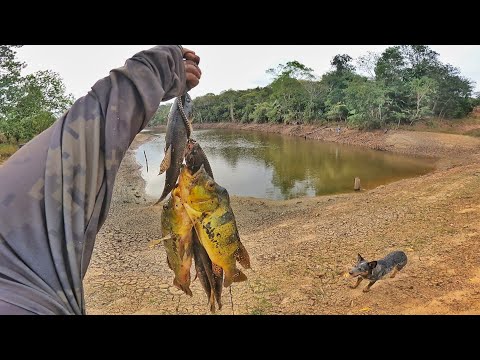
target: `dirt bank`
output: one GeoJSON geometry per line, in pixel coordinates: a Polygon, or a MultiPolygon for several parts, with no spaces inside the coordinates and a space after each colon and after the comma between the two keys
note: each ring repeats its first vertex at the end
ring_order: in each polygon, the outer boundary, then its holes
{"type": "MultiPolygon", "coordinates": [[[[232,196],[232,203],[242,240],[250,254],[253,269],[245,271],[250,280],[232,286],[234,314],[447,314],[480,313],[480,184],[480,139],[458,135],[403,131],[387,131],[362,132],[342,129],[338,135],[334,129],[305,126],[227,125],[234,128],[274,132],[362,146],[415,155],[437,157],[439,166],[435,172],[416,178],[402,180],[362,193],[276,201],[232,196]],[[403,249],[410,258],[407,266],[396,278],[379,281],[367,295],[360,288],[353,290],[347,286],[355,281],[345,275],[359,252],[368,259],[376,259],[395,249],[403,249]]],[[[173,277],[167,266],[163,248],[149,249],[146,243],[161,236],[159,223],[161,206],[152,206],[156,199],[147,199],[134,157],[134,149],[142,142],[148,140],[148,135],[139,134],[121,165],[115,188],[110,215],[98,236],[93,258],[85,280],[87,310],[89,314],[207,314],[206,298],[197,280],[192,285],[193,298],[182,295],[171,285],[173,277]]],[[[224,290],[224,308],[220,314],[232,314],[232,307],[229,292],[224,290]]],[[[227,126],[219,124],[212,125],[196,124],[195,129],[227,126]]]]}

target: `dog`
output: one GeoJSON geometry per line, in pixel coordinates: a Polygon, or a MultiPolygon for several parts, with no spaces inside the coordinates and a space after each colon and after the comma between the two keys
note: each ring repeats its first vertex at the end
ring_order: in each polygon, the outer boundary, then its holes
{"type": "Polygon", "coordinates": [[[349,272],[350,275],[354,277],[358,277],[356,284],[349,287],[353,289],[357,288],[363,279],[367,279],[371,281],[369,283],[363,290],[363,292],[368,292],[373,284],[382,278],[393,270],[390,278],[394,278],[397,272],[403,269],[407,263],[407,255],[402,251],[394,251],[382,259],[375,261],[368,262],[358,253],[357,264],[349,272]]]}

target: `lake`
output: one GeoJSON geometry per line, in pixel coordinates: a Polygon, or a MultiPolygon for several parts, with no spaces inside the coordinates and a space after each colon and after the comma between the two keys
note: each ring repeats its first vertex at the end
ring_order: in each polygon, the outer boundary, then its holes
{"type": "MultiPolygon", "coordinates": [[[[323,142],[315,140],[249,131],[218,129],[194,131],[192,136],[203,148],[210,162],[216,182],[227,189],[230,195],[246,196],[279,200],[311,196],[353,192],[355,177],[360,177],[362,189],[366,190],[402,179],[426,174],[434,169],[434,160],[401,155],[358,147],[323,142]]],[[[165,133],[159,133],[155,139],[140,146],[136,153],[136,161],[142,165],[141,175],[146,181],[146,194],[159,198],[163,190],[165,178],[165,174],[158,176],[159,167],[164,155],[165,133]],[[149,172],[146,171],[144,150],[148,160],[149,172]]]]}

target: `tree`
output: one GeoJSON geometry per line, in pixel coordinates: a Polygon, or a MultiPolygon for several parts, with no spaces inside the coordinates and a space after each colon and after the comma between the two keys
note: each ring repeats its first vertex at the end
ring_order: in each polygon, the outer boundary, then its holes
{"type": "Polygon", "coordinates": [[[272,99],[275,105],[272,104],[270,114],[270,120],[276,122],[285,121],[304,120],[301,118],[308,103],[312,103],[312,96],[316,90],[307,82],[314,80],[315,76],[312,69],[295,60],[280,65],[275,69],[268,69],[267,73],[276,76],[270,86],[273,90],[272,99]]]}
{"type": "Polygon", "coordinates": [[[386,90],[382,83],[370,80],[360,77],[358,77],[351,82],[345,92],[345,103],[349,111],[348,121],[356,125],[369,128],[378,128],[384,125],[386,115],[385,110],[385,106],[387,102],[386,90]]]}
{"type": "Polygon", "coordinates": [[[347,72],[351,72],[355,71],[355,67],[351,63],[353,59],[352,58],[352,57],[346,54],[339,54],[335,55],[331,62],[332,67],[334,67],[336,72],[338,73],[347,72]]]}
{"type": "Polygon", "coordinates": [[[15,100],[18,96],[19,89],[21,85],[21,70],[27,65],[15,59],[16,51],[14,49],[22,47],[18,45],[0,45],[0,118],[5,117],[11,107],[15,105],[15,100]]]}
{"type": "Polygon", "coordinates": [[[266,72],[274,77],[274,81],[283,78],[291,78],[299,80],[314,80],[315,76],[312,69],[297,61],[293,60],[285,64],[281,64],[276,67],[278,68],[272,68],[267,70],[266,72]]]}
{"type": "Polygon", "coordinates": [[[339,54],[332,59],[331,64],[334,69],[331,71],[323,75],[321,81],[324,85],[326,89],[325,108],[327,119],[336,121],[337,120],[343,121],[347,119],[348,113],[348,109],[345,103],[345,91],[348,87],[350,82],[360,75],[354,73],[354,67],[351,63],[353,59],[349,55],[343,54],[344,55],[339,54]]]}
{"type": "Polygon", "coordinates": [[[375,77],[375,68],[380,56],[378,53],[368,51],[367,55],[361,56],[356,60],[357,64],[357,69],[358,69],[366,75],[367,75],[369,79],[374,79],[375,77]]]}
{"type": "Polygon", "coordinates": [[[424,76],[423,77],[414,79],[409,82],[408,86],[413,97],[414,98],[415,106],[411,111],[411,115],[410,118],[412,124],[415,121],[424,117],[432,115],[432,99],[435,94],[437,90],[437,83],[434,79],[424,76]]]}
{"type": "Polygon", "coordinates": [[[395,46],[386,49],[380,56],[377,62],[374,70],[375,74],[375,78],[384,82],[386,86],[393,85],[398,85],[399,82],[403,81],[404,71],[406,66],[405,59],[404,59],[399,46],[395,46]]]}
{"type": "Polygon", "coordinates": [[[383,126],[388,123],[410,123],[431,116],[454,118],[466,116],[480,100],[472,98],[472,82],[461,75],[459,70],[448,64],[442,64],[437,53],[425,45],[403,45],[386,48],[381,54],[371,52],[358,58],[354,66],[352,57],[347,54],[337,54],[331,61],[332,69],[318,79],[310,68],[294,60],[267,70],[268,74],[272,76],[272,81],[267,87],[236,91],[231,89],[218,95],[208,94],[194,99],[194,117],[200,121],[216,122],[220,121],[265,122],[313,121],[320,120],[344,121],[363,128],[373,128],[383,126]]]}
{"type": "Polygon", "coordinates": [[[0,45],[0,129],[9,139],[17,141],[21,139],[28,140],[47,128],[53,123],[55,119],[73,103],[73,96],[66,93],[65,86],[60,76],[52,71],[40,71],[23,77],[20,72],[26,65],[15,59],[16,54],[15,49],[20,46],[0,45]]]}

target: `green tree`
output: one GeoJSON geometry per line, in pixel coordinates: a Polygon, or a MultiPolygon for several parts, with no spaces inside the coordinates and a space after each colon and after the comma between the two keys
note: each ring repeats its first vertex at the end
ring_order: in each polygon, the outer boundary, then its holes
{"type": "Polygon", "coordinates": [[[20,75],[25,64],[17,60],[15,48],[20,46],[1,45],[0,50],[0,129],[10,140],[18,141],[30,139],[53,124],[54,120],[72,104],[73,96],[67,93],[60,75],[52,71],[41,71],[25,76],[20,75]]]}
{"type": "Polygon", "coordinates": [[[348,121],[353,124],[361,127],[370,128],[378,128],[384,125],[386,113],[385,112],[385,106],[387,102],[386,90],[382,83],[370,80],[366,78],[357,77],[356,79],[351,82],[345,92],[345,103],[349,111],[348,121]]]}
{"type": "Polygon", "coordinates": [[[0,119],[5,118],[10,109],[15,106],[16,99],[20,90],[21,84],[21,70],[27,65],[15,59],[16,53],[15,49],[22,47],[18,45],[0,45],[0,119]]]}
{"type": "Polygon", "coordinates": [[[437,83],[434,79],[424,76],[420,78],[415,78],[410,81],[407,85],[413,98],[416,107],[410,109],[410,117],[411,123],[427,116],[431,116],[433,114],[432,109],[432,100],[437,90],[437,83]]]}
{"type": "Polygon", "coordinates": [[[309,122],[320,120],[345,121],[352,125],[364,128],[373,128],[383,126],[389,123],[411,123],[430,116],[457,118],[467,115],[480,101],[472,97],[473,82],[461,76],[459,70],[448,64],[443,64],[439,59],[439,54],[425,45],[404,45],[388,47],[381,54],[369,53],[355,60],[347,54],[337,54],[331,61],[332,68],[319,79],[315,75],[312,69],[295,60],[277,66],[266,71],[273,79],[267,87],[235,91],[231,89],[218,94],[208,94],[194,99],[194,119],[201,122],[237,121],[246,122],[271,122],[278,123],[294,121],[309,122]]]}
{"type": "Polygon", "coordinates": [[[337,121],[335,120],[346,121],[348,114],[348,109],[345,103],[345,91],[354,79],[360,75],[354,73],[355,68],[353,64],[351,64],[353,59],[349,55],[339,54],[334,57],[331,63],[333,70],[323,75],[321,81],[324,85],[326,89],[325,106],[325,115],[327,119],[337,121]]]}

